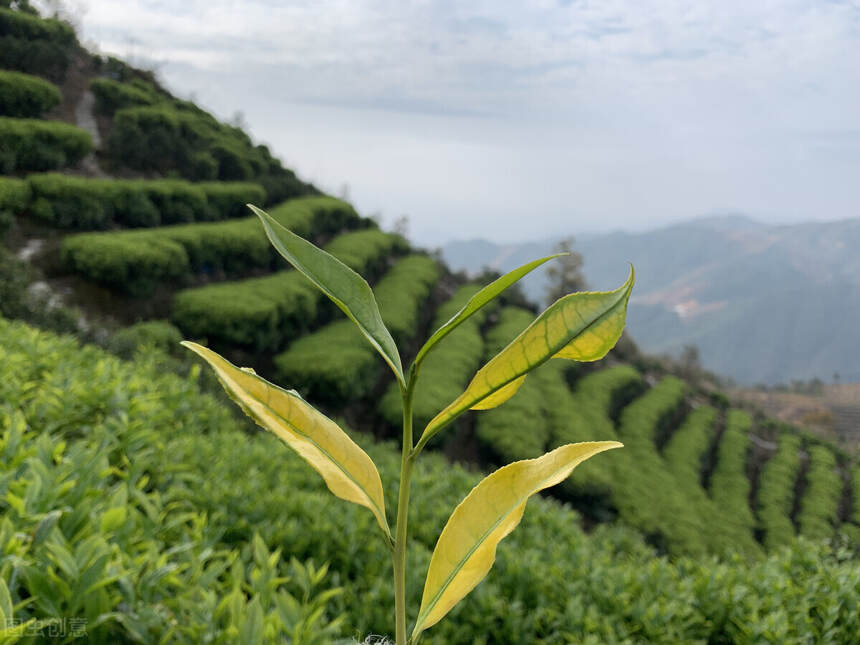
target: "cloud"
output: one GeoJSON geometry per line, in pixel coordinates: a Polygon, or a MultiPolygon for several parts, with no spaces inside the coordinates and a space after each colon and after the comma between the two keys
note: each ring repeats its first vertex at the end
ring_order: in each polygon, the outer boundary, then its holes
{"type": "MultiPolygon", "coordinates": [[[[257,134],[328,187],[349,181],[368,205],[438,220],[443,209],[461,224],[466,212],[477,230],[532,201],[544,215],[547,227],[581,226],[596,219],[608,226],[629,225],[732,207],[775,217],[857,216],[858,189],[835,181],[856,169],[860,146],[855,135],[860,104],[860,13],[859,1],[767,0],[752,3],[673,0],[534,1],[320,0],[297,2],[210,0],[156,1],[77,0],[85,7],[84,34],[102,47],[156,66],[175,92],[194,96],[223,116],[241,108],[257,134]],[[395,178],[417,196],[412,199],[395,185],[389,190],[398,196],[386,202],[380,177],[395,178]],[[404,156],[402,145],[418,146],[405,168],[372,167],[404,156]],[[387,141],[391,150],[374,150],[373,141],[387,141]],[[476,184],[497,186],[496,192],[473,190],[476,184]]],[[[517,225],[512,221],[492,231],[501,236],[517,225]]]]}

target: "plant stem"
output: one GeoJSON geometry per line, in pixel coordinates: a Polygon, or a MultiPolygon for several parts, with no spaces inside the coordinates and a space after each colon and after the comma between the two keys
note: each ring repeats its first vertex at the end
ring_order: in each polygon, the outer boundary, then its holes
{"type": "Polygon", "coordinates": [[[406,388],[401,390],[403,414],[403,438],[401,467],[393,559],[395,599],[396,631],[396,645],[407,645],[406,628],[406,550],[408,513],[412,467],[414,463],[412,428],[412,401],[415,375],[413,370],[409,375],[406,388]]]}

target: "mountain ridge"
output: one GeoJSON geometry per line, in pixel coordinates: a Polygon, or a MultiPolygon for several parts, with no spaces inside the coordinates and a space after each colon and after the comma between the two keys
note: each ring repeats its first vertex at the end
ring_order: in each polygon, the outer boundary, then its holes
{"type": "MultiPolygon", "coordinates": [[[[860,218],[774,225],[761,222],[744,215],[732,214],[696,218],[648,231],[589,234],[576,238],[575,248],[585,257],[584,271],[590,287],[604,289],[620,279],[618,267],[631,260],[637,268],[638,288],[631,302],[630,333],[646,351],[676,354],[687,344],[698,345],[705,367],[743,383],[774,383],[817,378],[829,380],[838,372],[844,380],[860,381],[860,331],[860,312],[855,304],[860,296],[860,257],[851,250],[860,247],[860,218]],[[824,343],[799,342],[821,337],[824,343]]],[[[442,248],[442,255],[453,268],[475,273],[485,266],[500,271],[510,270],[526,257],[548,253],[557,240],[549,239],[500,246],[484,240],[455,241],[442,248]]],[[[537,274],[523,283],[527,294],[540,299],[547,278],[537,274]]]]}

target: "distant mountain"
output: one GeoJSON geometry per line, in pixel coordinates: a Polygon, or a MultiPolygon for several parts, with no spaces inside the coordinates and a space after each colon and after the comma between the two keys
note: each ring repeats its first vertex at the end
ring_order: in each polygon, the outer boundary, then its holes
{"type": "MultiPolygon", "coordinates": [[[[604,289],[622,282],[631,261],[637,270],[637,287],[630,305],[629,328],[634,339],[648,352],[676,353],[687,343],[699,346],[704,367],[743,383],[775,383],[816,377],[829,382],[837,372],[843,382],[860,380],[860,219],[778,226],[764,224],[739,215],[700,218],[648,232],[577,236],[575,246],[584,256],[586,274],[590,287],[604,289]]],[[[503,246],[480,240],[451,242],[443,248],[443,257],[452,267],[473,272],[485,267],[505,271],[551,249],[557,240],[546,240],[503,246]]],[[[543,273],[532,276],[523,284],[531,297],[542,298],[546,278],[543,273]]]]}

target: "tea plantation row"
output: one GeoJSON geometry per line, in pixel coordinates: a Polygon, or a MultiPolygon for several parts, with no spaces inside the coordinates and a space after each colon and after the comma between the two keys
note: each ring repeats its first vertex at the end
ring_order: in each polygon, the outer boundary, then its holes
{"type": "MultiPolygon", "coordinates": [[[[0,586],[9,589],[9,613],[43,635],[73,617],[92,643],[277,643],[318,643],[390,632],[392,609],[389,554],[365,509],[333,500],[316,474],[271,436],[252,430],[232,417],[223,403],[198,392],[192,380],[169,375],[153,360],[124,363],[95,349],[0,319],[0,511],[0,586]]],[[[803,542],[752,562],[737,555],[726,560],[657,557],[633,531],[607,526],[585,536],[574,512],[556,502],[538,498],[530,503],[522,525],[500,545],[496,568],[456,611],[426,634],[428,643],[488,643],[811,642],[851,643],[860,638],[860,616],[855,612],[860,563],[848,550],[803,542]]],[[[419,462],[414,483],[413,546],[409,553],[409,591],[415,608],[431,548],[448,514],[478,478],[431,453],[419,462]]],[[[358,436],[379,466],[390,506],[394,494],[399,455],[395,445],[371,443],[358,436]]],[[[33,634],[19,642],[40,642],[33,634]]]]}

